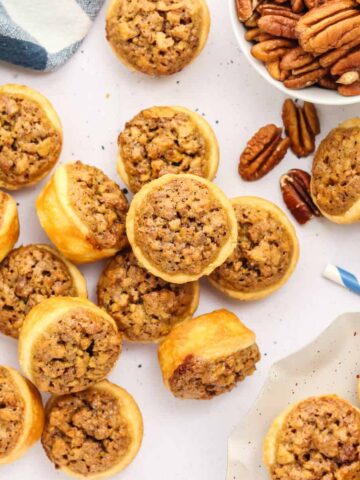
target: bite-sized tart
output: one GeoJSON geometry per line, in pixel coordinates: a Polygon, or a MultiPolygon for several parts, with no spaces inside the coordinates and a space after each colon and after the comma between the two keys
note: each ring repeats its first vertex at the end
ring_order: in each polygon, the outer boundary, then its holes
{"type": "Polygon", "coordinates": [[[318,480],[322,479],[337,480],[356,480],[360,478],[360,410],[353,406],[345,400],[334,395],[325,395],[317,397],[312,397],[290,406],[275,419],[267,434],[264,443],[264,462],[272,480],[318,480]]]}
{"type": "Polygon", "coordinates": [[[74,477],[95,480],[111,477],[120,472],[133,461],[140,448],[143,436],[143,423],[141,413],[134,399],[126,390],[105,380],[91,387],[84,391],[63,396],[52,396],[46,405],[46,420],[42,438],[42,445],[51,462],[64,473],[74,477]]]}
{"type": "Polygon", "coordinates": [[[33,307],[48,298],[55,296],[62,296],[87,297],[86,281],[80,271],[52,247],[42,244],[35,244],[20,247],[10,252],[0,265],[0,332],[17,339],[26,316],[33,307]]]}
{"type": "Polygon", "coordinates": [[[54,297],[43,301],[31,310],[25,320],[19,336],[19,360],[22,370],[29,379],[42,391],[60,395],[84,390],[90,386],[104,379],[110,372],[121,352],[121,336],[113,319],[104,311],[86,299],[69,297],[54,297]]]}
{"type": "Polygon", "coordinates": [[[336,223],[343,224],[353,223],[360,220],[360,118],[355,118],[344,122],[330,132],[320,145],[315,154],[312,170],[311,191],[312,197],[322,214],[330,220],[336,223]]]}
{"type": "Polygon", "coordinates": [[[294,270],[299,256],[299,247],[295,229],[283,211],[272,203],[262,198],[248,196],[231,199],[237,220],[238,228],[238,241],[235,249],[231,256],[208,277],[213,286],[229,296],[243,301],[260,299],[269,295],[280,287],[287,281],[294,270]]]}
{"type": "Polygon", "coordinates": [[[11,196],[4,192],[0,191],[0,262],[3,260],[13,247],[17,241],[19,236],[19,223],[17,207],[15,200],[11,196]]]}
{"type": "Polygon", "coordinates": [[[122,63],[128,67],[146,74],[157,76],[173,74],[181,70],[195,59],[205,46],[208,36],[210,25],[210,17],[207,5],[204,0],[111,0],[106,14],[106,36],[113,50],[122,63]]]}
{"type": "Polygon", "coordinates": [[[120,187],[98,168],[78,162],[64,164],[57,168],[50,181],[41,192],[37,200],[37,212],[42,226],[51,240],[65,256],[76,263],[86,263],[112,256],[127,244],[125,229],[125,219],[128,208],[128,202],[120,187]]]}
{"type": "Polygon", "coordinates": [[[178,324],[173,329],[160,345],[158,354],[164,382],[167,387],[176,397],[186,399],[209,399],[229,391],[248,376],[253,374],[256,369],[256,364],[260,359],[260,355],[256,340],[255,334],[240,321],[236,315],[224,309],[221,309],[178,324]]]}
{"type": "Polygon", "coordinates": [[[116,322],[120,330],[128,340],[136,342],[156,342],[168,334],[174,325],[192,317],[198,305],[199,297],[199,282],[193,282],[182,284],[175,284],[166,282],[148,272],[140,266],[135,256],[130,249],[126,249],[111,260],[101,275],[97,288],[98,304],[108,312],[116,322]]]}
{"type": "Polygon", "coordinates": [[[129,241],[140,264],[154,275],[173,283],[184,283],[196,280],[202,276],[209,274],[229,257],[235,248],[237,240],[237,223],[234,211],[230,202],[218,187],[206,179],[190,174],[167,174],[143,186],[133,198],[126,221],[126,229],[129,241]]]}
{"type": "Polygon", "coordinates": [[[0,86],[0,187],[12,190],[16,190],[36,184],[48,174],[59,158],[62,146],[62,128],[60,120],[51,103],[40,93],[26,86],[13,84],[0,86]]]}
{"type": "Polygon", "coordinates": [[[146,183],[168,173],[191,173],[212,180],[216,176],[219,160],[219,146],[215,135],[209,124],[202,116],[183,107],[171,106],[160,107],[156,106],[142,111],[126,124],[118,139],[119,150],[117,168],[120,177],[133,192],[137,192],[146,183]]]}
{"type": "Polygon", "coordinates": [[[11,463],[26,453],[27,450],[40,438],[44,424],[44,413],[40,395],[36,388],[13,368],[6,366],[0,366],[0,465],[11,463]]]}

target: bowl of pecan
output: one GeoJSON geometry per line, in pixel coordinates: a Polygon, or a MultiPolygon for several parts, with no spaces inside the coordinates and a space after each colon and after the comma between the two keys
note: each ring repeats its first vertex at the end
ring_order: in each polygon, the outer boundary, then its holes
{"type": "Polygon", "coordinates": [[[286,94],[312,103],[331,105],[345,105],[360,102],[360,0],[229,0],[231,20],[240,48],[252,65],[267,81],[286,94]]]}

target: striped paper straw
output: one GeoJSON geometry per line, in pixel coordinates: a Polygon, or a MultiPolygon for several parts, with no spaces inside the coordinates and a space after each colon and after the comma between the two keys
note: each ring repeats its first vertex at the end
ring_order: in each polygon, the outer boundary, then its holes
{"type": "Polygon", "coordinates": [[[353,274],[337,266],[330,264],[328,264],[323,272],[323,276],[328,279],[360,295],[360,282],[358,278],[353,274]]]}

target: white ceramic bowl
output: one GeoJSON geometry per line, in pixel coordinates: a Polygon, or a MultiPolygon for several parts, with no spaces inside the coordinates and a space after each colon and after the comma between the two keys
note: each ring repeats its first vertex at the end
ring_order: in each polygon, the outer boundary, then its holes
{"type": "Polygon", "coordinates": [[[253,43],[247,41],[244,37],[246,29],[238,19],[235,6],[235,0],[228,0],[231,21],[234,32],[241,50],[254,69],[269,83],[285,94],[292,97],[317,104],[340,106],[341,105],[348,105],[358,103],[360,103],[360,95],[349,97],[342,96],[335,91],[325,89],[317,87],[311,87],[298,90],[287,89],[282,82],[277,81],[270,76],[262,62],[259,61],[252,56],[250,52],[253,43]]]}

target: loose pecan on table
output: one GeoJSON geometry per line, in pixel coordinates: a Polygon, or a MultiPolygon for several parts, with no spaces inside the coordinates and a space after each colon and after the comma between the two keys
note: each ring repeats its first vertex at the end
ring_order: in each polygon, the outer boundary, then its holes
{"type": "Polygon", "coordinates": [[[314,216],[320,217],[322,215],[312,200],[310,192],[310,185],[311,177],[309,173],[300,169],[292,169],[280,177],[280,187],[285,204],[298,223],[302,225],[306,223],[314,216]]]}
{"type": "Polygon", "coordinates": [[[311,103],[305,101],[302,108],[294,103],[291,99],[286,99],[283,105],[282,116],[286,133],[289,137],[291,150],[299,157],[306,157],[315,150],[315,136],[320,133],[320,125],[315,106],[311,103]]]}
{"type": "Polygon", "coordinates": [[[282,138],[282,129],[272,124],[268,124],[257,131],[247,144],[245,149],[240,156],[239,171],[240,176],[245,180],[252,181],[260,179],[276,166],[284,157],[289,147],[290,142],[288,138],[282,138]]]}

